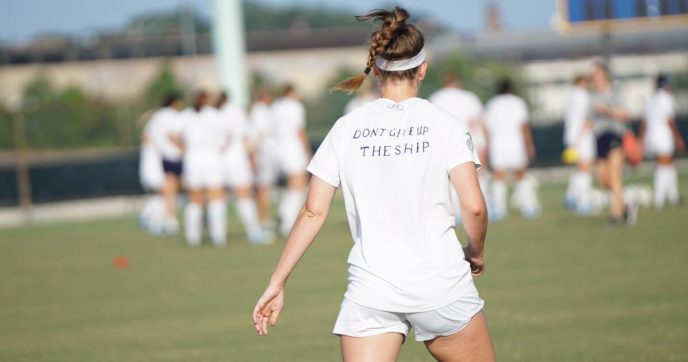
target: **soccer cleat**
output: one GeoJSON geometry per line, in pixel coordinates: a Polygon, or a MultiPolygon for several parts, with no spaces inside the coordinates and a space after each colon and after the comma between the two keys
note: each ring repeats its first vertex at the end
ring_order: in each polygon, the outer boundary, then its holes
{"type": "Polygon", "coordinates": [[[629,203],[626,207],[624,211],[623,219],[626,225],[630,226],[634,226],[637,222],[638,208],[634,203],[629,203]]]}

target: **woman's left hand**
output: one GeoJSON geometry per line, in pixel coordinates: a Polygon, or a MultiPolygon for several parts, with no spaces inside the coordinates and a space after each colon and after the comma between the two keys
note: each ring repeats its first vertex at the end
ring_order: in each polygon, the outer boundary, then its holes
{"type": "Polygon", "coordinates": [[[274,327],[284,304],[284,286],[280,284],[270,283],[263,294],[259,299],[253,311],[253,322],[257,333],[262,336],[268,334],[268,322],[274,327]]]}

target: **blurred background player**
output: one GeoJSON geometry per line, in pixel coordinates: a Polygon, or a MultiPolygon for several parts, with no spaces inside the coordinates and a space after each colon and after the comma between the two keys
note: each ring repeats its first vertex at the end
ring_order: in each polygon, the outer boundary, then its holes
{"type": "Polygon", "coordinates": [[[574,151],[577,169],[570,177],[565,199],[565,206],[570,210],[583,214],[589,214],[594,210],[591,202],[592,182],[592,168],[595,157],[595,140],[591,124],[588,118],[590,109],[589,78],[583,75],[577,75],[574,80],[574,88],[566,101],[564,132],[564,143],[568,150],[574,151]]]}
{"type": "Polygon", "coordinates": [[[629,224],[635,223],[636,213],[635,207],[631,204],[625,205],[623,194],[623,171],[625,158],[622,146],[622,138],[626,130],[626,123],[629,119],[629,115],[622,107],[617,87],[613,86],[611,76],[605,64],[599,62],[594,64],[591,76],[592,87],[591,98],[591,109],[590,118],[596,138],[597,171],[600,184],[610,192],[610,201],[609,224],[613,226],[625,222],[629,224]]]}
{"type": "MultiPolygon", "coordinates": [[[[465,90],[457,75],[451,72],[446,72],[443,76],[443,88],[437,91],[430,96],[429,101],[440,108],[458,118],[469,131],[476,151],[483,165],[487,165],[487,147],[486,132],[482,117],[483,107],[479,98],[472,92],[465,90]]],[[[480,186],[486,202],[489,206],[490,202],[488,196],[489,176],[489,172],[485,166],[478,171],[480,186]]],[[[456,224],[460,223],[461,217],[460,205],[457,194],[453,187],[450,187],[451,199],[455,211],[456,219],[456,224]]]]}
{"type": "Polygon", "coordinates": [[[356,95],[347,103],[345,107],[344,114],[347,114],[369,102],[373,101],[379,98],[379,95],[373,89],[374,85],[370,82],[364,82],[360,88],[356,91],[356,95]]]}
{"type": "Polygon", "coordinates": [[[181,98],[177,95],[172,95],[165,101],[164,106],[153,114],[147,128],[147,132],[150,137],[150,141],[155,148],[160,154],[162,158],[162,166],[164,173],[164,182],[162,188],[162,193],[165,203],[165,214],[162,229],[165,234],[176,234],[180,231],[176,213],[176,204],[177,196],[180,186],[180,180],[182,172],[182,159],[183,153],[181,143],[181,135],[184,123],[180,112],[179,111],[182,107],[181,98]]]}
{"type": "Polygon", "coordinates": [[[228,128],[231,138],[229,146],[222,153],[222,164],[215,167],[223,168],[226,185],[234,192],[236,199],[236,205],[237,213],[251,244],[271,244],[271,238],[261,227],[258,217],[258,213],[253,193],[253,174],[248,154],[248,127],[246,114],[241,107],[230,102],[226,93],[222,92],[217,100],[217,108],[222,121],[228,128]]]}
{"type": "Polygon", "coordinates": [[[287,187],[282,197],[278,210],[280,221],[279,231],[284,237],[288,236],[305,200],[308,179],[306,167],[312,155],[311,149],[305,127],[305,109],[299,98],[295,88],[291,83],[285,86],[283,96],[275,101],[272,106],[272,111],[275,127],[280,167],[287,177],[287,187]]]}
{"type": "Polygon", "coordinates": [[[223,124],[216,109],[210,106],[209,94],[204,91],[199,91],[195,98],[193,108],[195,112],[185,112],[185,124],[183,134],[183,143],[185,148],[184,159],[185,170],[184,175],[184,183],[189,197],[189,201],[185,209],[184,221],[186,241],[189,246],[195,247],[201,245],[203,220],[203,205],[207,206],[207,218],[209,233],[212,243],[217,246],[223,246],[226,242],[226,197],[223,185],[222,152],[230,142],[230,134],[227,126],[223,124]]]}
{"type": "Polygon", "coordinates": [[[656,90],[647,102],[640,130],[640,137],[643,141],[647,157],[655,157],[657,165],[654,175],[654,192],[653,203],[656,208],[663,208],[666,201],[671,205],[679,204],[680,199],[678,185],[678,174],[673,158],[675,151],[684,152],[685,145],[674,120],[674,99],[671,93],[671,84],[667,75],[659,74],[656,80],[656,90]]]}
{"type": "Polygon", "coordinates": [[[257,191],[256,199],[258,208],[258,213],[263,230],[272,230],[274,226],[271,209],[271,201],[272,189],[276,185],[279,174],[279,167],[274,121],[270,108],[272,101],[272,95],[268,89],[261,89],[256,93],[256,98],[250,110],[250,120],[251,124],[254,150],[257,191]]]}
{"type": "MultiPolygon", "coordinates": [[[[139,223],[141,228],[153,234],[162,234],[166,214],[165,209],[165,201],[162,195],[162,190],[165,181],[165,177],[160,153],[153,143],[151,133],[151,116],[153,112],[148,112],[141,117],[142,122],[144,122],[141,138],[139,170],[139,178],[142,188],[146,191],[153,194],[146,201],[139,215],[139,223]]],[[[175,94],[167,95],[161,103],[160,108],[168,107],[175,100],[180,98],[175,94]]]]}
{"type": "Polygon", "coordinates": [[[503,79],[498,83],[497,94],[486,104],[485,119],[488,132],[489,146],[489,157],[493,172],[493,178],[491,190],[491,218],[496,221],[504,219],[508,215],[507,198],[507,178],[509,172],[513,172],[516,180],[512,201],[525,218],[533,218],[539,216],[540,206],[537,197],[537,181],[534,177],[526,176],[526,171],[529,161],[535,159],[535,151],[530,128],[528,124],[528,112],[526,102],[521,98],[513,94],[513,83],[508,79],[503,79]]]}

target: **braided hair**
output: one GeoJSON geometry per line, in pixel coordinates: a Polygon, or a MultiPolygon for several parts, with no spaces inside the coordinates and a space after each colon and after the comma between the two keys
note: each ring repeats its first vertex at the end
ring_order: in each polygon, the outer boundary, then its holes
{"type": "MultiPolygon", "coordinates": [[[[375,60],[379,56],[391,61],[411,58],[420,52],[424,46],[424,39],[422,34],[414,25],[405,23],[410,14],[404,9],[397,6],[391,11],[378,9],[361,16],[356,16],[357,21],[382,21],[381,29],[374,32],[371,36],[369,51],[365,70],[359,74],[343,81],[332,89],[351,93],[358,89],[375,65],[375,60]]],[[[399,80],[410,79],[416,76],[418,67],[402,71],[386,71],[380,70],[381,78],[399,80]]]]}

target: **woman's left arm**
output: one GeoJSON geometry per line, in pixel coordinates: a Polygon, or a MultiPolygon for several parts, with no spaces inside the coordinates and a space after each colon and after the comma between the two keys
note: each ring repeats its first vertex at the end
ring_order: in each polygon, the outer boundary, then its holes
{"type": "Polygon", "coordinates": [[[310,188],[306,202],[294,224],[276,268],[265,291],[256,304],[253,313],[253,320],[256,331],[259,335],[267,335],[268,331],[267,322],[274,326],[283,306],[284,296],[284,287],[289,276],[312,243],[326,221],[333,198],[336,192],[336,188],[314,175],[310,182],[310,188]]]}

